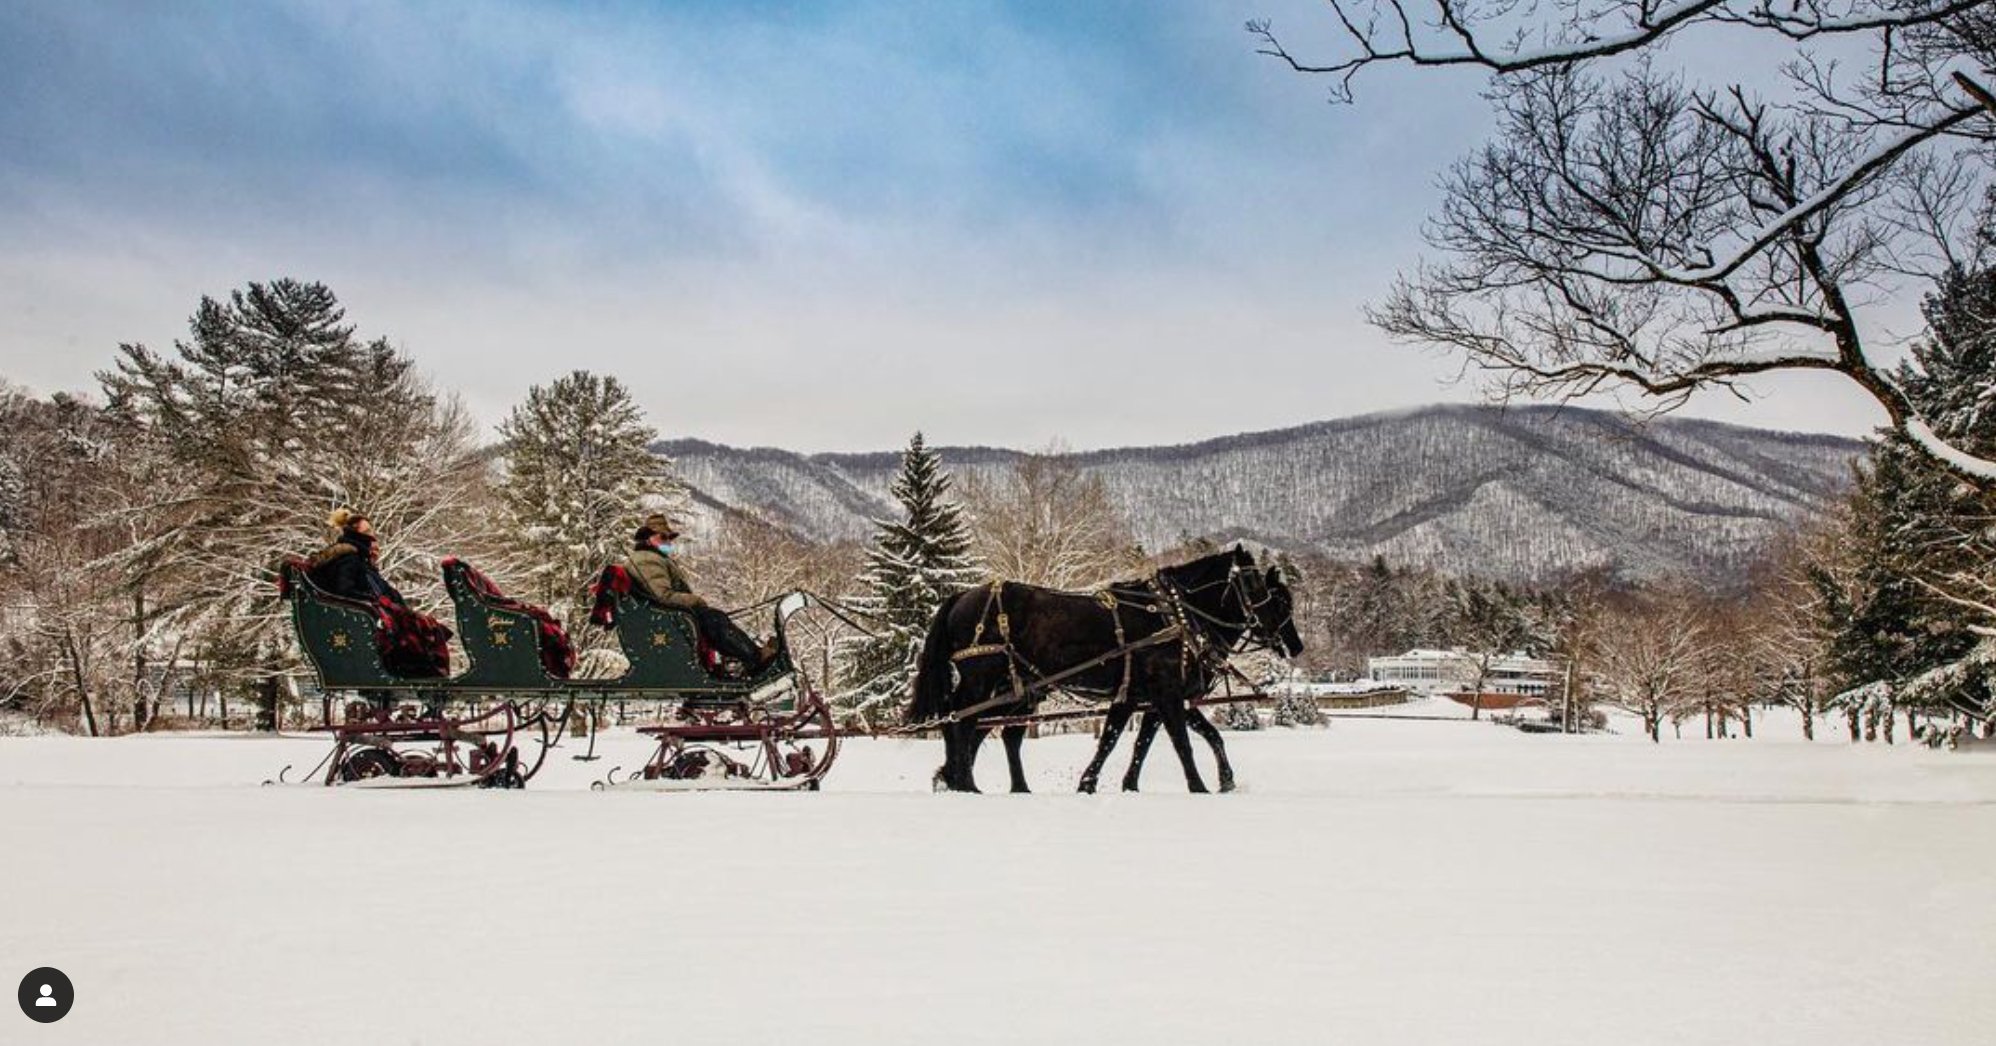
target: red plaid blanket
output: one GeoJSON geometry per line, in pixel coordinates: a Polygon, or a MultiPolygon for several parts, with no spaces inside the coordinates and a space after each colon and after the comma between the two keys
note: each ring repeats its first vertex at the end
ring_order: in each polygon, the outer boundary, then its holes
{"type": "Polygon", "coordinates": [[[590,621],[597,626],[606,630],[616,626],[616,604],[618,595],[631,593],[634,586],[627,569],[621,565],[613,563],[604,567],[598,579],[591,587],[592,605],[590,621]]]}
{"type": "Polygon", "coordinates": [[[448,643],[453,631],[435,619],[382,596],[377,602],[378,619],[375,639],[385,667],[395,674],[408,677],[447,677],[450,673],[450,656],[448,643]]]}

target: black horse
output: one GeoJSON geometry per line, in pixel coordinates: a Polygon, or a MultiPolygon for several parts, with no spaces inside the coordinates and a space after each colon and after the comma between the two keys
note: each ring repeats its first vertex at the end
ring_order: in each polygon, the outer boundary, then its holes
{"type": "MultiPolygon", "coordinates": [[[[1245,645],[1259,645],[1292,658],[1303,649],[1292,619],[1292,598],[1278,571],[1259,566],[1250,552],[1238,547],[1161,570],[1149,578],[1115,584],[1090,595],[1002,581],[954,595],[940,605],[921,653],[909,723],[942,721],[946,755],[935,781],[948,790],[976,792],[972,766],[989,729],[981,719],[1027,714],[1051,690],[1112,698],[1109,724],[1080,786],[1088,792],[1130,714],[1140,707],[1159,719],[1179,756],[1192,792],[1208,791],[1193,760],[1188,723],[1210,742],[1220,763],[1224,790],[1233,780],[1217,730],[1188,703],[1211,690],[1228,654],[1245,645]]],[[[1003,728],[1012,792],[1027,792],[1020,751],[1026,728],[1016,725],[1003,728]]]]}

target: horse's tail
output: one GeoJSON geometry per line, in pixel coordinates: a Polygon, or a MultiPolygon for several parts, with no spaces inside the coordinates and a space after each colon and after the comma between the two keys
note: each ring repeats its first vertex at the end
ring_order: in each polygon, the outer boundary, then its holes
{"type": "Polygon", "coordinates": [[[906,716],[906,722],[913,724],[926,722],[945,714],[944,704],[951,685],[951,653],[948,632],[948,622],[951,609],[960,597],[961,593],[944,598],[936,611],[917,662],[917,672],[913,688],[913,697],[906,716]]]}

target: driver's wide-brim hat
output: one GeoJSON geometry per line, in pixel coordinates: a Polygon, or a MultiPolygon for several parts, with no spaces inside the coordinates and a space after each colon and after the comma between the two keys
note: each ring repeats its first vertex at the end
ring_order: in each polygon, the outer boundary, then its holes
{"type": "Polygon", "coordinates": [[[676,520],[664,514],[655,513],[646,516],[642,523],[643,528],[669,539],[679,537],[681,533],[680,525],[676,520]]]}

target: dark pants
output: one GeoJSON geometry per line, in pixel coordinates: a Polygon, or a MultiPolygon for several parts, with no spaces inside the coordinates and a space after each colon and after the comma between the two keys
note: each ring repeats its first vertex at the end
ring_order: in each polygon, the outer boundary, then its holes
{"type": "Polygon", "coordinates": [[[761,650],[756,641],[733,622],[725,612],[713,607],[702,607],[691,611],[703,639],[727,657],[755,666],[761,662],[761,650]]]}

